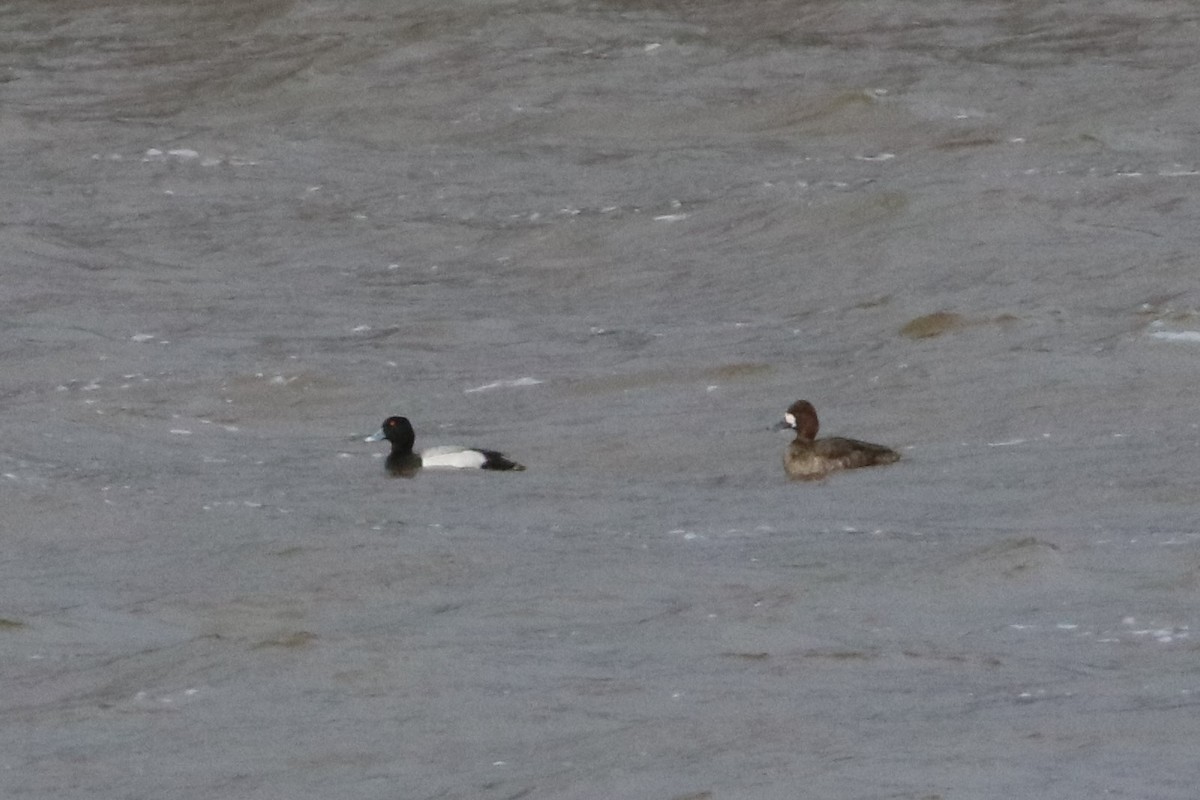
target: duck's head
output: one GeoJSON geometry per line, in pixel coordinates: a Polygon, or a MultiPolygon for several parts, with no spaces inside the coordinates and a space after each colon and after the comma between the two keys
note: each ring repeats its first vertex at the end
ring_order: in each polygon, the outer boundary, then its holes
{"type": "Polygon", "coordinates": [[[814,406],[806,400],[799,400],[792,404],[785,413],[783,420],[774,426],[774,430],[782,430],[791,429],[796,431],[798,437],[804,439],[814,439],[820,426],[814,406]]]}
{"type": "Polygon", "coordinates": [[[415,435],[411,424],[407,418],[400,416],[391,416],[384,421],[379,431],[365,439],[365,441],[380,441],[385,439],[396,445],[411,447],[415,439],[415,435]]]}

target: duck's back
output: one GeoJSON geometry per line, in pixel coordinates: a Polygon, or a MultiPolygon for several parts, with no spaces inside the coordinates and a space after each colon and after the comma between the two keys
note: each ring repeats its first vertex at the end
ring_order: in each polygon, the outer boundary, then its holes
{"type": "Polygon", "coordinates": [[[852,439],[831,437],[812,441],[793,441],[786,452],[784,459],[785,470],[790,478],[801,480],[820,479],[834,471],[894,463],[901,457],[898,453],[884,446],[852,439]]]}

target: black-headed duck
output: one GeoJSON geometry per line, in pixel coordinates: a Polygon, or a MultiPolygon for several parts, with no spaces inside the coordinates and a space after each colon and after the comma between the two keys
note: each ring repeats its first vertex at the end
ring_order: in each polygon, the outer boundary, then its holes
{"type": "Polygon", "coordinates": [[[391,451],[386,462],[386,470],[396,476],[411,477],[421,468],[448,468],[522,471],[526,468],[494,450],[456,446],[436,446],[414,453],[415,433],[409,420],[401,416],[393,416],[386,419],[378,432],[366,438],[365,441],[379,441],[385,439],[391,443],[391,451]]]}

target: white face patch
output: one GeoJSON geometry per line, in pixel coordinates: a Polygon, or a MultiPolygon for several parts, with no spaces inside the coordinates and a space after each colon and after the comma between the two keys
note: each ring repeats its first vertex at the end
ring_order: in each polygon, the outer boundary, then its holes
{"type": "Polygon", "coordinates": [[[784,418],[785,422],[791,427],[796,427],[796,418],[792,413],[788,412],[789,413],[785,413],[784,418]]]}

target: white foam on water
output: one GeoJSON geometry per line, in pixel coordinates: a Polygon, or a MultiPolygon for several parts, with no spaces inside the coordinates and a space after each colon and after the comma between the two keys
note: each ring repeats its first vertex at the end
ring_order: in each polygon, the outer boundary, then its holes
{"type": "Polygon", "coordinates": [[[499,388],[506,388],[530,386],[542,384],[542,380],[537,379],[530,377],[523,377],[518,379],[497,381],[472,388],[465,389],[463,393],[474,393],[492,390],[499,388]]]}
{"type": "Polygon", "coordinates": [[[1151,338],[1167,341],[1188,342],[1200,342],[1200,331],[1155,331],[1150,333],[1151,338]]]}

